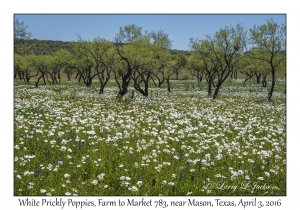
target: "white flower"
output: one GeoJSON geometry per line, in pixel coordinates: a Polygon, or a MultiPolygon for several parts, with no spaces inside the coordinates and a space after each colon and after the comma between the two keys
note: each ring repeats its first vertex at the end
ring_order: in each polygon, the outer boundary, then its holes
{"type": "Polygon", "coordinates": [[[46,193],[46,190],[45,189],[41,189],[40,192],[42,193],[46,193]]]}
{"type": "Polygon", "coordinates": [[[63,139],[62,141],[61,139],[61,144],[67,144],[67,140],[63,139]]]}
{"type": "Polygon", "coordinates": [[[176,155],[173,157],[178,160],[180,158],[176,155]]]}
{"type": "Polygon", "coordinates": [[[64,178],[69,178],[71,176],[68,174],[64,174],[64,178]]]}
{"type": "Polygon", "coordinates": [[[51,140],[50,143],[52,145],[54,145],[56,142],[56,140],[51,140]]]}
{"type": "Polygon", "coordinates": [[[254,160],[250,159],[247,160],[249,161],[247,162],[254,163],[254,160]]]}
{"type": "Polygon", "coordinates": [[[137,184],[138,188],[139,187],[141,186],[143,182],[142,181],[138,181],[137,184]]]}
{"type": "Polygon", "coordinates": [[[24,172],[24,176],[34,174],[34,172],[26,171],[24,172]]]}
{"type": "Polygon", "coordinates": [[[103,181],[104,179],[105,174],[103,173],[102,173],[97,176],[100,181],[103,181]]]}
{"type": "Polygon", "coordinates": [[[134,192],[138,191],[138,188],[135,186],[130,187],[132,188],[127,188],[130,190],[134,192]]]}
{"type": "Polygon", "coordinates": [[[91,183],[94,185],[97,185],[98,183],[98,181],[97,180],[93,180],[91,183]]]}
{"type": "Polygon", "coordinates": [[[89,134],[92,135],[96,134],[94,130],[92,130],[90,131],[85,132],[89,134]]]}
{"type": "Polygon", "coordinates": [[[169,182],[168,184],[173,186],[174,184],[174,182],[169,182]]]}
{"type": "Polygon", "coordinates": [[[244,174],[243,170],[238,170],[238,175],[243,175],[244,174]]]}

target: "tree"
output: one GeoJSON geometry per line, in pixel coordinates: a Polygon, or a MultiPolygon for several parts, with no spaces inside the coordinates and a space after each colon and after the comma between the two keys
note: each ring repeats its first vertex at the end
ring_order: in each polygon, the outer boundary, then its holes
{"type": "Polygon", "coordinates": [[[14,77],[15,79],[18,74],[20,80],[22,80],[23,79],[25,84],[29,84],[30,79],[33,77],[37,76],[39,73],[39,71],[35,72],[34,76],[30,74],[35,71],[33,71],[33,65],[32,67],[31,62],[33,55],[22,56],[18,54],[15,54],[14,57],[14,77]]]}
{"type": "Polygon", "coordinates": [[[206,58],[207,64],[211,63],[213,68],[212,68],[217,80],[216,87],[213,96],[214,100],[217,96],[221,86],[227,78],[234,70],[237,63],[240,59],[244,57],[244,52],[246,45],[246,33],[243,27],[239,24],[237,24],[236,27],[228,26],[222,29],[221,29],[212,36],[207,35],[205,40],[190,39],[190,45],[195,51],[199,52],[202,56],[206,58]]]}
{"type": "Polygon", "coordinates": [[[149,38],[156,47],[157,53],[155,56],[154,61],[155,59],[156,64],[153,68],[150,76],[155,86],[160,88],[163,83],[165,79],[164,71],[166,67],[171,56],[170,51],[171,45],[172,47],[172,42],[169,38],[167,34],[162,30],[158,30],[157,32],[153,31],[150,33],[148,33],[149,38]],[[155,84],[157,80],[158,84],[155,84]]]}
{"type": "Polygon", "coordinates": [[[276,23],[271,19],[270,20],[266,20],[266,24],[259,26],[254,25],[253,29],[250,29],[251,35],[250,39],[253,46],[253,53],[249,55],[254,59],[256,59],[264,62],[268,65],[267,69],[271,72],[272,77],[272,81],[270,90],[268,94],[268,99],[270,102],[274,90],[275,82],[275,75],[276,71],[280,69],[281,63],[285,61],[286,53],[286,28],[284,24],[280,25],[276,23]]]}
{"type": "Polygon", "coordinates": [[[148,93],[149,83],[151,78],[155,85],[156,85],[155,81],[154,81],[153,76],[157,77],[158,81],[159,81],[158,85],[160,86],[164,79],[160,80],[161,78],[158,77],[157,73],[161,71],[166,63],[166,56],[168,55],[169,49],[171,46],[171,42],[168,37],[168,34],[164,33],[165,32],[161,30],[156,31],[158,32],[153,31],[149,33],[146,31],[146,37],[150,45],[147,46],[147,50],[148,54],[149,62],[148,64],[140,67],[137,67],[134,71],[132,77],[134,84],[134,88],[141,93],[144,97],[148,98],[148,93]]]}
{"type": "MultiPolygon", "coordinates": [[[[112,43],[102,38],[98,37],[95,38],[91,41],[85,41],[78,35],[79,39],[78,44],[78,54],[84,59],[85,59],[89,66],[94,70],[92,74],[81,74],[81,77],[84,77],[84,81],[88,81],[92,82],[92,79],[97,75],[100,83],[100,89],[99,93],[102,94],[104,93],[104,88],[109,80],[111,75],[111,73],[117,62],[117,57],[114,50],[112,43]]],[[[90,68],[86,68],[84,72],[91,72],[90,68]]]]}
{"type": "Polygon", "coordinates": [[[72,58],[71,53],[66,50],[62,49],[58,50],[60,51],[55,52],[52,56],[52,67],[50,71],[49,70],[49,74],[52,80],[52,85],[54,85],[54,83],[60,83],[61,75],[61,71],[68,66],[71,61],[72,58]]]}
{"type": "Polygon", "coordinates": [[[38,87],[39,82],[41,78],[43,79],[45,86],[46,84],[46,78],[48,81],[50,85],[51,83],[46,76],[48,76],[48,74],[52,68],[53,62],[53,57],[49,55],[41,55],[35,56],[37,55],[32,55],[30,58],[30,62],[33,67],[41,74],[37,80],[35,86],[38,87]]]}
{"type": "Polygon", "coordinates": [[[68,51],[64,49],[61,49],[53,55],[55,55],[55,61],[59,67],[61,67],[64,73],[67,75],[68,81],[72,80],[71,79],[72,73],[73,75],[76,71],[76,60],[74,55],[68,51]]]}
{"type": "Polygon", "coordinates": [[[109,80],[111,76],[111,74],[116,67],[119,61],[112,44],[111,42],[105,40],[101,42],[101,46],[100,46],[102,50],[102,58],[100,63],[101,67],[102,68],[98,69],[98,76],[100,83],[100,94],[103,94],[104,92],[104,88],[109,80]]]}
{"type": "Polygon", "coordinates": [[[98,75],[97,69],[100,65],[100,61],[98,60],[98,56],[94,57],[93,56],[93,52],[91,51],[93,47],[93,43],[89,41],[83,40],[78,34],[78,41],[74,44],[75,58],[75,62],[73,68],[77,69],[77,74],[75,78],[79,76],[78,80],[80,83],[81,79],[82,79],[86,86],[87,87],[91,87],[93,79],[98,75]]]}
{"type": "Polygon", "coordinates": [[[31,54],[31,48],[27,43],[28,40],[32,37],[32,33],[27,30],[28,28],[29,27],[25,25],[23,21],[21,23],[17,17],[14,21],[14,45],[15,53],[22,55],[26,55],[31,54]]]}
{"type": "Polygon", "coordinates": [[[253,78],[254,75],[255,77],[255,72],[257,72],[257,68],[260,66],[256,64],[258,63],[253,62],[253,61],[250,57],[246,56],[244,59],[240,60],[238,64],[239,70],[240,73],[245,75],[246,77],[243,83],[243,86],[245,86],[246,82],[247,81],[253,78]]]}
{"type": "Polygon", "coordinates": [[[187,63],[187,57],[186,59],[185,55],[181,54],[177,54],[173,56],[173,59],[175,62],[173,66],[174,71],[176,76],[176,80],[178,80],[179,73],[180,73],[184,66],[185,67],[187,63]]]}
{"type": "Polygon", "coordinates": [[[153,62],[153,56],[154,52],[151,50],[152,46],[147,36],[142,33],[142,28],[133,24],[121,27],[119,32],[115,38],[115,49],[119,57],[120,61],[118,72],[115,72],[115,78],[118,84],[120,90],[117,99],[121,99],[128,91],[128,88],[133,74],[135,70],[141,70],[152,62],[153,62]],[[121,83],[118,82],[117,78],[121,78],[121,83]]]}
{"type": "MultiPolygon", "coordinates": [[[[198,63],[202,65],[203,67],[207,82],[208,86],[207,85],[208,96],[210,96],[212,92],[212,87],[215,76],[217,72],[217,60],[212,56],[213,52],[211,47],[211,43],[207,40],[199,40],[195,39],[195,40],[191,38],[190,40],[190,44],[191,48],[195,51],[194,56],[198,59],[198,63]]],[[[193,60],[194,64],[197,61],[193,60]]]]}
{"type": "Polygon", "coordinates": [[[205,70],[204,71],[204,66],[203,62],[198,56],[196,53],[192,53],[187,59],[187,67],[190,72],[192,76],[196,77],[196,78],[198,82],[202,82],[205,70]]]}
{"type": "Polygon", "coordinates": [[[171,91],[170,82],[170,77],[175,74],[176,74],[176,79],[178,79],[178,75],[181,69],[186,66],[187,62],[187,60],[185,56],[181,54],[174,54],[170,56],[170,59],[167,65],[167,67],[164,74],[168,85],[168,88],[167,88],[169,92],[171,91]]]}

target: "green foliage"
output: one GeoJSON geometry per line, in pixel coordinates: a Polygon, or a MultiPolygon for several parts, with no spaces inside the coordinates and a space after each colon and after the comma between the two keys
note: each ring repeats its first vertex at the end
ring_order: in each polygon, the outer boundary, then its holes
{"type": "Polygon", "coordinates": [[[249,55],[254,59],[259,60],[266,63],[265,66],[269,71],[273,71],[284,68],[281,64],[285,64],[286,54],[286,29],[285,25],[279,25],[271,19],[266,21],[267,23],[260,26],[255,25],[253,29],[250,29],[251,35],[250,39],[252,44],[254,45],[253,50],[250,51],[249,55]]]}
{"type": "Polygon", "coordinates": [[[286,60],[285,62],[286,56],[286,27],[282,24],[281,26],[276,23],[271,19],[266,21],[267,23],[260,26],[255,25],[253,29],[250,29],[251,35],[250,39],[253,45],[254,45],[252,53],[248,54],[254,59],[256,59],[266,63],[267,69],[272,75],[272,83],[270,91],[268,94],[268,100],[272,100],[271,99],[275,84],[275,73],[281,69],[285,70],[285,66],[286,60]]]}

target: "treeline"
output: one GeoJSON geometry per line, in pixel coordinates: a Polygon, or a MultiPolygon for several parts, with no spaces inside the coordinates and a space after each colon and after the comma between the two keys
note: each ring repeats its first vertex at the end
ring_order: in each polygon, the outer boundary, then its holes
{"type": "Polygon", "coordinates": [[[204,78],[207,82],[207,94],[216,98],[222,85],[228,77],[236,78],[238,72],[247,76],[245,82],[251,78],[256,77],[257,82],[266,86],[266,76],[271,74],[272,82],[268,97],[270,101],[275,83],[275,73],[279,71],[285,72],[285,62],[286,58],[285,43],[286,33],[284,25],[280,25],[268,19],[266,24],[259,26],[255,26],[248,32],[239,24],[235,26],[227,26],[202,40],[195,38],[190,39],[190,51],[171,50],[172,43],[167,34],[162,30],[148,32],[133,24],[122,27],[113,40],[106,40],[98,36],[92,40],[85,40],[78,35],[78,40],[73,42],[49,41],[44,41],[32,39],[24,27],[24,23],[15,23],[15,48],[14,77],[23,80],[27,85],[31,78],[37,76],[36,87],[38,87],[40,81],[54,85],[60,82],[62,71],[67,75],[69,80],[74,76],[79,82],[83,82],[87,87],[91,86],[94,79],[98,79],[100,83],[99,93],[103,95],[105,86],[111,78],[117,82],[119,89],[118,99],[122,98],[128,91],[128,87],[132,82],[135,89],[140,92],[143,96],[147,97],[150,82],[159,88],[166,81],[168,91],[171,91],[170,79],[173,74],[177,80],[182,69],[187,69],[190,73],[194,77],[201,83],[204,78]],[[23,30],[24,33],[16,33],[23,30]]]}

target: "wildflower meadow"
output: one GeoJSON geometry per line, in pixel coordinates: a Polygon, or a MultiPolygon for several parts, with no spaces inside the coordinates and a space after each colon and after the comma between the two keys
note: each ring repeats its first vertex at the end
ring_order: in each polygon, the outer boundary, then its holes
{"type": "Polygon", "coordinates": [[[164,88],[150,87],[148,98],[144,97],[130,87],[128,93],[120,100],[115,100],[118,90],[116,82],[111,81],[100,96],[97,82],[90,88],[79,85],[77,81],[63,81],[58,85],[36,87],[15,82],[14,89],[14,196],[77,196],[176,196],[211,196],[231,195],[236,196],[286,195],[286,108],[285,81],[278,79],[271,102],[266,99],[269,90],[254,82],[249,82],[243,87],[243,80],[226,80],[217,99],[213,99],[207,96],[206,85],[190,80],[171,80],[172,89],[170,93],[164,88]]]}

